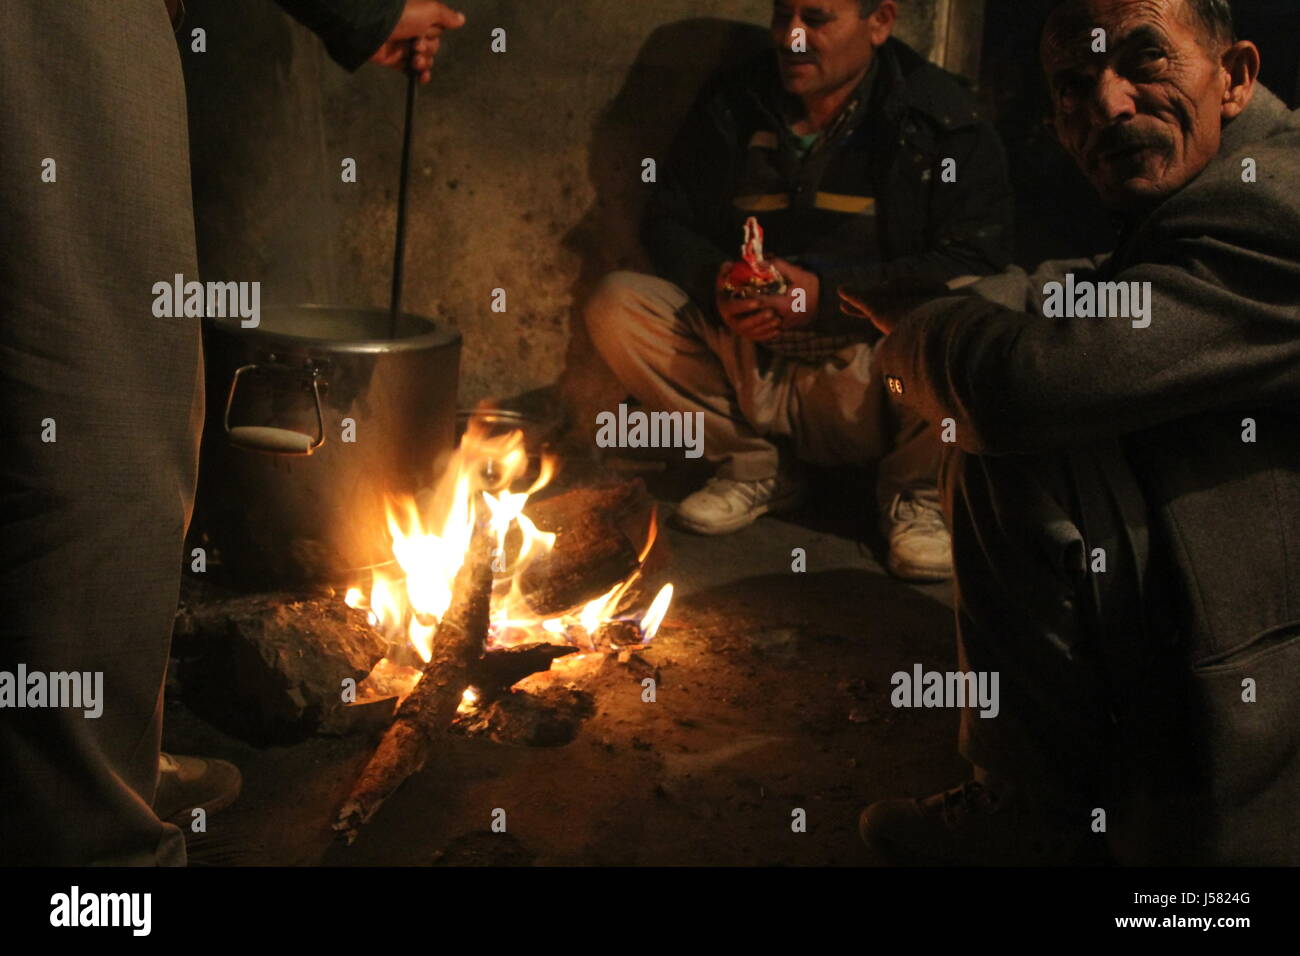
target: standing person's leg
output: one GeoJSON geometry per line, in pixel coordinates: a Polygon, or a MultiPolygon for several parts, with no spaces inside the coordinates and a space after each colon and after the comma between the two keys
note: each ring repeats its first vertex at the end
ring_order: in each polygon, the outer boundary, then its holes
{"type": "Polygon", "coordinates": [[[196,276],[185,101],[176,42],[162,1],[14,0],[0,8],[0,153],[0,387],[0,424],[5,452],[0,462],[0,590],[9,602],[0,622],[0,671],[102,673],[101,716],[83,717],[83,709],[10,709],[0,717],[0,859],[13,864],[183,864],[186,855],[180,830],[161,822],[150,808],[158,775],[163,686],[179,582],[183,537],[192,503],[202,409],[199,326],[195,319],[153,317],[153,283],[196,276]]]}

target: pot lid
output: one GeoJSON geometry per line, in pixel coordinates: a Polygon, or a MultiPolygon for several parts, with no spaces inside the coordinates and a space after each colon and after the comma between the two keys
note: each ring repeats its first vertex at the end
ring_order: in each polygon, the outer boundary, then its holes
{"type": "Polygon", "coordinates": [[[261,309],[257,328],[244,328],[239,318],[210,318],[203,320],[209,328],[267,346],[307,348],[319,351],[355,353],[383,353],[420,350],[457,345],[461,340],[460,333],[446,324],[412,313],[400,313],[395,337],[390,336],[388,311],[379,309],[312,305],[292,306],[271,306],[261,309]]]}

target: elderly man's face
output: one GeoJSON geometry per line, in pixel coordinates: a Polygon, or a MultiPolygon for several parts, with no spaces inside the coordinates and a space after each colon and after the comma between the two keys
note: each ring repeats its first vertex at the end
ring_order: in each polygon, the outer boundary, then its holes
{"type": "Polygon", "coordinates": [[[1052,93],[1057,135],[1107,204],[1118,211],[1139,211],[1183,187],[1204,168],[1219,150],[1227,75],[1195,15],[1184,0],[1077,0],[1058,9],[1050,20],[1042,44],[1043,61],[1052,93]],[[1093,52],[1096,28],[1105,30],[1106,53],[1093,52]]]}
{"type": "Polygon", "coordinates": [[[874,55],[874,47],[887,39],[892,28],[894,17],[893,3],[884,4],[888,9],[863,18],[858,0],[775,0],[771,28],[773,40],[779,50],[779,64],[783,85],[789,93],[799,96],[814,96],[835,90],[864,73],[874,55]],[[797,30],[802,30],[804,51],[800,53],[793,48],[797,30]]]}

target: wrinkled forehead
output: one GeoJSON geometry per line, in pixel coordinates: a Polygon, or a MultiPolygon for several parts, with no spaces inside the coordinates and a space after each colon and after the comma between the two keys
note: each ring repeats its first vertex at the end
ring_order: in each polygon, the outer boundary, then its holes
{"type": "Polygon", "coordinates": [[[859,0],[774,0],[773,5],[775,12],[797,12],[803,15],[831,18],[851,12],[855,14],[860,11],[859,0]]]}
{"type": "Polygon", "coordinates": [[[1093,58],[1094,31],[1100,28],[1106,32],[1106,50],[1114,50],[1134,40],[1182,38],[1191,30],[1194,16],[1186,0],[1067,0],[1055,7],[1048,18],[1041,41],[1041,55],[1045,66],[1058,65],[1093,58]]]}

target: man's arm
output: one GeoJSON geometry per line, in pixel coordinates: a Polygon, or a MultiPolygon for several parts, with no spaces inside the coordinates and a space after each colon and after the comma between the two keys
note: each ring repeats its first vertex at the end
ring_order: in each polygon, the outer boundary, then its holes
{"type": "Polygon", "coordinates": [[[365,63],[391,35],[405,7],[405,0],[375,0],[369,3],[362,0],[275,0],[279,6],[321,38],[331,58],[348,70],[355,70],[365,63]]]}
{"type": "Polygon", "coordinates": [[[355,70],[373,57],[386,66],[414,69],[427,83],[429,70],[442,30],[458,28],[465,21],[462,15],[433,0],[275,0],[279,6],[318,35],[332,58],[347,70],[355,70]],[[414,50],[408,45],[411,40],[417,41],[414,50]]]}
{"type": "Polygon", "coordinates": [[[952,417],[957,423],[957,444],[967,451],[985,455],[1041,453],[1128,434],[1216,408],[1300,401],[1300,264],[1293,237],[1300,234],[1300,206],[1279,185],[1261,183],[1240,191],[1235,203],[1170,199],[1170,210],[1153,229],[1144,262],[1107,277],[1109,281],[1151,283],[1151,326],[1135,329],[1129,319],[1050,319],[1005,307],[977,295],[939,299],[914,310],[894,327],[879,348],[881,373],[897,380],[894,396],[933,422],[952,417]]]}
{"type": "Polygon", "coordinates": [[[1084,279],[1093,280],[1109,257],[1109,253],[1097,256],[1045,261],[1030,275],[1018,266],[1010,266],[1002,272],[981,278],[971,283],[962,281],[959,287],[1016,311],[1022,311],[1042,315],[1043,290],[1048,282],[1064,282],[1067,274],[1073,275],[1076,280],[1084,279]]]}
{"type": "Polygon", "coordinates": [[[981,276],[1002,271],[1010,261],[1013,224],[1012,194],[1008,183],[1005,152],[994,128],[984,121],[950,131],[941,138],[935,156],[956,159],[957,181],[944,184],[939,167],[931,171],[934,177],[927,226],[927,249],[919,254],[900,257],[887,262],[869,263],[824,255],[800,257],[799,263],[819,275],[821,290],[818,318],[834,315],[838,308],[837,289],[846,285],[864,289],[900,278],[927,280],[942,284],[961,276],[981,276]]]}
{"type": "Polygon", "coordinates": [[[707,89],[692,108],[674,140],[666,163],[659,164],[659,182],[649,198],[641,229],[642,243],[659,274],[689,293],[696,302],[707,308],[714,300],[715,283],[722,263],[733,258],[708,237],[709,221],[717,215],[717,205],[726,190],[732,146],[714,119],[709,107],[711,93],[707,89]]]}

